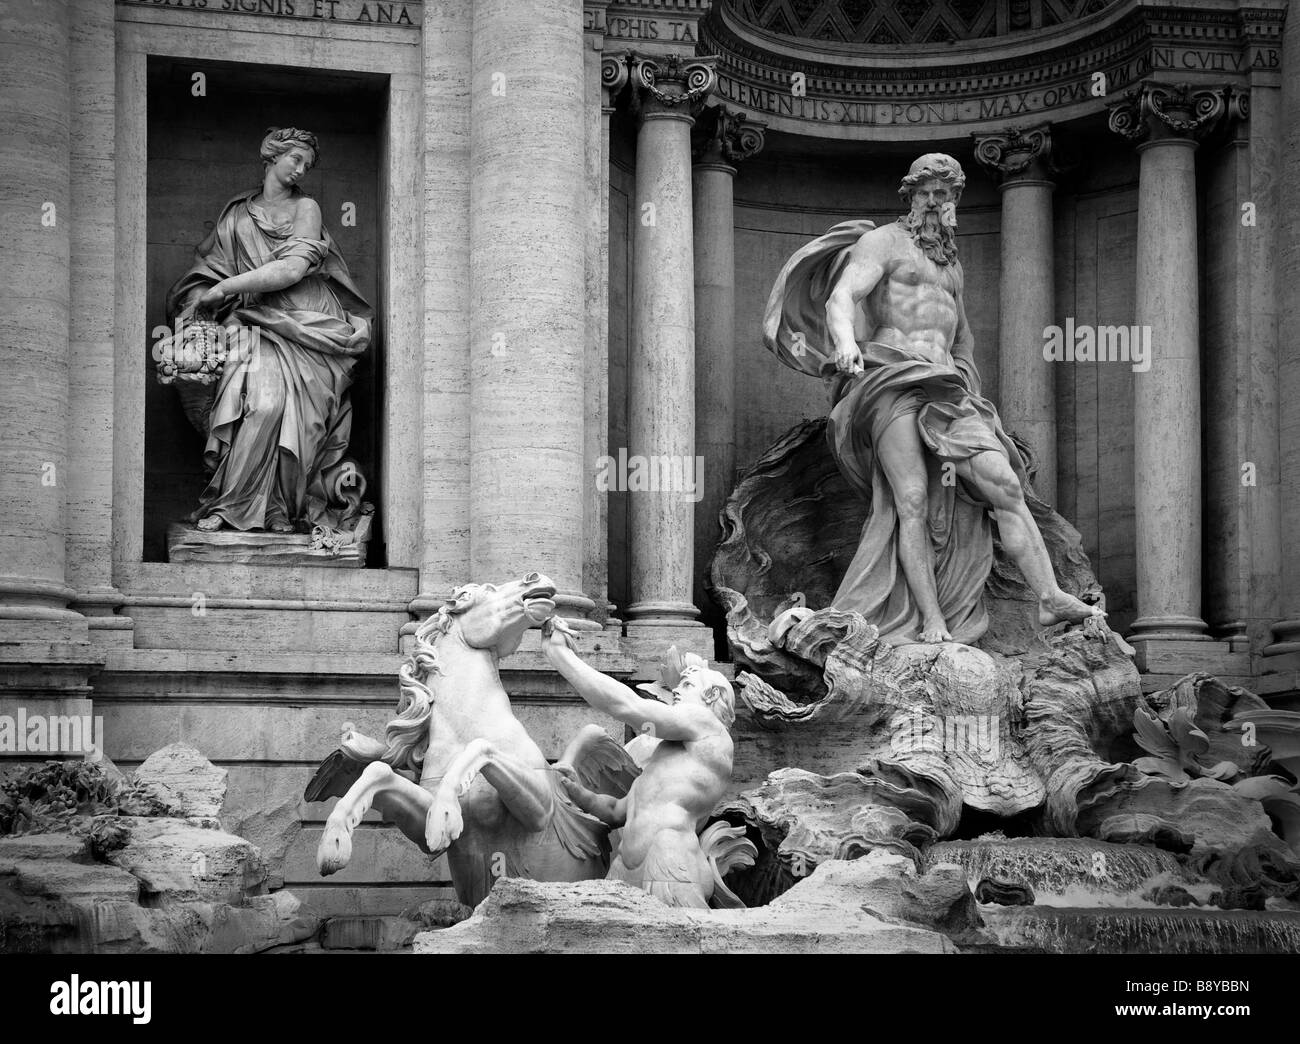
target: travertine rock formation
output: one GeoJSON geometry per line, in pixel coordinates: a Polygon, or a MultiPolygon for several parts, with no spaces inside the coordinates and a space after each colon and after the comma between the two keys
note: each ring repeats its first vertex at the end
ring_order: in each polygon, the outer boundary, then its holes
{"type": "Polygon", "coordinates": [[[267,892],[267,867],[256,845],[219,829],[217,818],[225,795],[225,770],[216,768],[192,747],[176,744],[152,755],[129,781],[107,782],[102,772],[77,762],[40,768],[27,787],[12,786],[19,810],[3,821],[21,832],[0,837],[0,952],[57,953],[209,953],[256,952],[311,937],[317,920],[289,891],[267,892]]]}
{"type": "Polygon", "coordinates": [[[953,953],[956,946],[934,927],[958,933],[974,929],[979,923],[969,891],[947,871],[930,875],[919,888],[908,861],[882,853],[874,859],[829,862],[769,905],[758,909],[705,911],[669,907],[637,888],[615,881],[596,880],[573,883],[544,883],[515,878],[500,879],[471,918],[451,928],[418,934],[413,945],[417,953],[612,953],[953,953]]]}
{"type": "Polygon", "coordinates": [[[153,791],[157,797],[168,805],[174,815],[215,818],[219,815],[226,793],[227,770],[213,765],[197,748],[185,743],[174,743],[151,754],[134,772],[135,781],[153,791]]]}

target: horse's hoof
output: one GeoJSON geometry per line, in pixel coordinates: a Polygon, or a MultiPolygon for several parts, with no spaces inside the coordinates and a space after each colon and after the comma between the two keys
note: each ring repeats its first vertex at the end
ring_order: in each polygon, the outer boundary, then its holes
{"type": "Polygon", "coordinates": [[[437,854],[445,851],[456,840],[460,837],[463,830],[463,820],[458,802],[443,802],[436,800],[426,818],[426,843],[430,853],[437,854]]]}
{"type": "Polygon", "coordinates": [[[327,821],[326,827],[318,846],[317,857],[317,867],[322,876],[328,876],[346,867],[350,860],[352,847],[350,836],[344,825],[327,821]]]}

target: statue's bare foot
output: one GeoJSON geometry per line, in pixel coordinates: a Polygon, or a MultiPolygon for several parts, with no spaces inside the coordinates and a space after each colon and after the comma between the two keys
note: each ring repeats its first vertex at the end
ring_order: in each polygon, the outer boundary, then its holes
{"type": "Polygon", "coordinates": [[[200,519],[196,524],[196,528],[202,531],[209,532],[218,530],[222,526],[223,520],[219,515],[213,514],[200,519]]]}
{"type": "Polygon", "coordinates": [[[463,832],[463,821],[458,800],[438,792],[426,816],[426,843],[430,853],[435,855],[445,851],[463,832]]]}
{"type": "Polygon", "coordinates": [[[350,833],[343,818],[331,812],[318,846],[317,857],[317,867],[322,876],[327,876],[345,868],[350,860],[352,849],[350,833]]]}
{"type": "Polygon", "coordinates": [[[925,621],[918,640],[923,643],[935,644],[953,641],[952,637],[946,627],[946,621],[941,618],[934,618],[925,621]]]}
{"type": "Polygon", "coordinates": [[[281,521],[270,523],[269,530],[276,533],[293,533],[294,527],[289,523],[281,521]]]}
{"type": "Polygon", "coordinates": [[[1059,590],[1055,592],[1043,595],[1040,599],[1039,610],[1039,624],[1045,628],[1062,622],[1071,623],[1083,623],[1095,617],[1104,622],[1105,613],[1097,605],[1090,605],[1073,596],[1059,590]]]}

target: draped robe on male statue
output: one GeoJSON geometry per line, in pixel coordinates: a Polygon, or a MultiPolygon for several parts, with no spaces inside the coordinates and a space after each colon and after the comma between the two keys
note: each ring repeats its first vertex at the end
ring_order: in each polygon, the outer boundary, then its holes
{"type": "Polygon", "coordinates": [[[168,292],[167,312],[170,320],[194,298],[221,280],[256,269],[271,261],[299,257],[309,264],[303,279],[281,290],[235,296],[234,307],[219,313],[220,321],[258,329],[252,354],[240,363],[227,363],[213,400],[204,460],[213,473],[194,518],[216,514],[236,530],[260,529],[277,520],[338,528],[343,510],[331,506],[323,476],[343,460],[350,442],[352,411],[348,392],[356,359],[370,346],[372,309],[357,289],[329,232],[322,227],[319,241],[293,234],[292,223],[276,224],[253,200],[261,188],[241,193],[226,204],[211,234],[197,247],[195,263],[168,292]]]}
{"type": "Polygon", "coordinates": [[[794,254],[777,277],[764,318],[764,344],[787,366],[830,382],[832,404],[826,432],[834,459],[848,483],[871,504],[858,549],[831,604],[835,609],[859,611],[891,645],[916,640],[922,629],[922,615],[904,575],[898,553],[898,518],[889,483],[873,448],[887,426],[898,417],[913,416],[926,454],[928,491],[927,529],[932,543],[938,604],[954,641],[971,644],[987,631],[988,617],[981,595],[993,563],[993,536],[989,505],[952,473],[945,482],[944,462],[960,462],[986,450],[1004,454],[1023,485],[1028,483],[1023,459],[1003,429],[994,405],[980,395],[980,380],[967,344],[951,347],[952,366],[937,364],[904,350],[858,338],[865,373],[851,377],[837,372],[825,312],[826,301],[847,264],[852,247],[875,224],[860,220],[841,223],[794,254]]]}

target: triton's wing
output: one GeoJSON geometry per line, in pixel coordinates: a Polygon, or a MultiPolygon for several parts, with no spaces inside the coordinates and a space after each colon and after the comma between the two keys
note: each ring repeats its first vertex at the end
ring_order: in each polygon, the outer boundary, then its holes
{"type": "Polygon", "coordinates": [[[826,326],[825,311],[826,301],[847,260],[848,252],[863,235],[875,228],[874,222],[854,220],[839,224],[792,255],[777,277],[768,300],[763,320],[764,345],[788,366],[814,376],[834,374],[834,352],[826,326]]]}
{"type": "Polygon", "coordinates": [[[309,801],[323,801],[333,797],[343,797],[360,776],[365,767],[364,763],[349,758],[342,749],[335,749],[321,764],[304,791],[304,800],[309,801]]]}
{"type": "Polygon", "coordinates": [[[595,792],[621,798],[625,796],[641,770],[623,748],[598,726],[593,724],[584,727],[566,749],[561,760],[573,766],[582,785],[595,792]]]}

